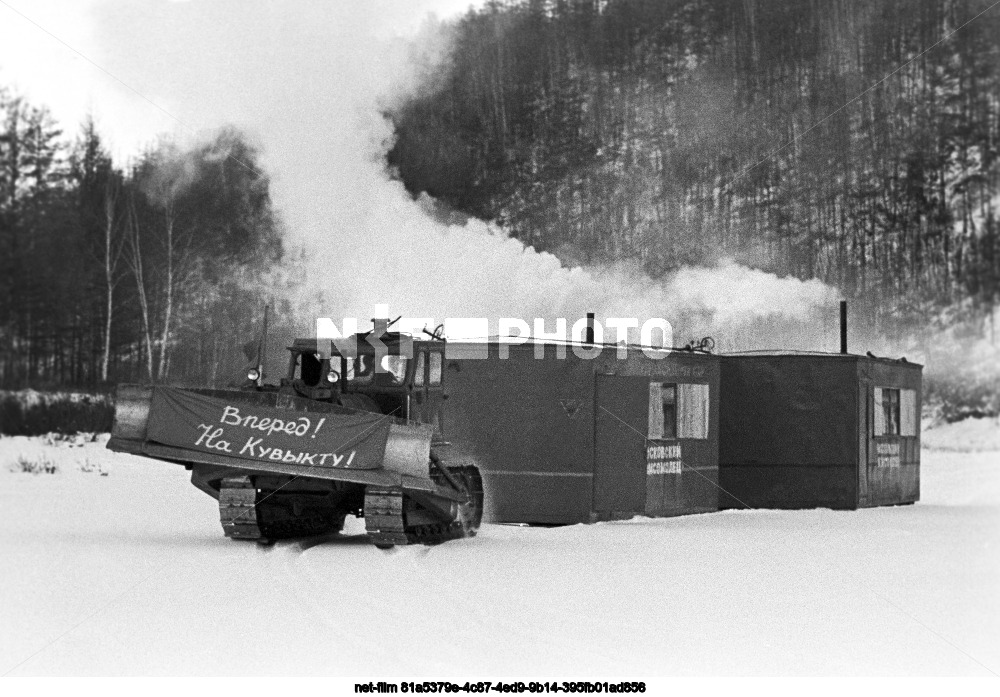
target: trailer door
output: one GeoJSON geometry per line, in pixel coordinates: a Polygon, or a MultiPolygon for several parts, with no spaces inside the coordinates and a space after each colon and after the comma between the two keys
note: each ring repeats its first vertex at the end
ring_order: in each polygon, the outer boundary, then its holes
{"type": "Polygon", "coordinates": [[[629,377],[608,375],[596,375],[594,494],[593,510],[599,514],[620,517],[644,513],[646,501],[646,439],[648,423],[649,378],[642,376],[629,377]]]}

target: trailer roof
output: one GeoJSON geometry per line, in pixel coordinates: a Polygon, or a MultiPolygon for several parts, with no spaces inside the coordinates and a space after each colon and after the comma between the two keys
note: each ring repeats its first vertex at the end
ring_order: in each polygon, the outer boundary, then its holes
{"type": "MultiPolygon", "coordinates": [[[[624,348],[630,351],[651,351],[678,352],[691,355],[702,355],[706,356],[719,355],[700,348],[655,346],[633,343],[586,342],[531,337],[497,336],[466,338],[445,341],[395,332],[388,332],[380,337],[381,341],[388,346],[396,345],[401,342],[409,341],[422,344],[457,345],[461,344],[492,345],[506,344],[512,346],[559,345],[568,347],[614,349],[624,348]]],[[[288,350],[299,351],[316,350],[320,340],[314,337],[296,338],[288,350]]],[[[359,341],[359,347],[366,345],[367,333],[360,333],[356,335],[359,341]]]]}
{"type": "Polygon", "coordinates": [[[907,360],[905,356],[894,358],[882,356],[877,356],[869,352],[863,355],[850,353],[792,350],[781,349],[754,350],[724,352],[717,354],[723,358],[771,358],[775,357],[786,358],[825,358],[843,360],[872,360],[889,364],[922,368],[922,364],[907,360]]]}

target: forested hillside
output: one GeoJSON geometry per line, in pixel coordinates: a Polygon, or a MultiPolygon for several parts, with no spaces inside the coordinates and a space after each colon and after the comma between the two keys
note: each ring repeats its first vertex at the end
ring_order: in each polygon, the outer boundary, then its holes
{"type": "Polygon", "coordinates": [[[389,160],[412,193],[427,192],[462,212],[501,222],[523,241],[577,264],[637,259],[654,278],[682,266],[728,256],[779,273],[824,280],[842,289],[885,332],[907,325],[961,324],[983,334],[1000,296],[1000,163],[1000,7],[987,10],[994,0],[510,0],[471,11],[452,25],[453,51],[429,91],[390,112],[399,136],[389,160]]]}
{"type": "Polygon", "coordinates": [[[0,87],[0,387],[90,385],[120,381],[226,381],[245,366],[226,364],[241,345],[259,331],[261,310],[272,289],[259,281],[282,256],[280,229],[271,205],[268,177],[257,167],[255,150],[237,130],[222,130],[211,140],[185,150],[165,140],[124,169],[114,166],[93,123],[86,124],[79,135],[64,135],[47,111],[0,87]]]}

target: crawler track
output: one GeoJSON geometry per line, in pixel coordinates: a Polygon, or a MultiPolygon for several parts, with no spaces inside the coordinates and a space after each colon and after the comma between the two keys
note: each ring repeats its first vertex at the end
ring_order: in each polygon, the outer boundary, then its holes
{"type": "Polygon", "coordinates": [[[434,544],[475,535],[482,519],[482,481],[477,468],[472,466],[450,468],[450,472],[464,487],[469,496],[467,502],[457,507],[456,516],[451,520],[442,520],[439,515],[422,508],[400,489],[369,486],[366,490],[364,512],[367,532],[375,545],[380,548],[411,544],[434,544]]]}
{"type": "MultiPolygon", "coordinates": [[[[280,539],[311,536],[340,531],[350,508],[357,512],[358,505],[345,506],[343,499],[328,492],[287,488],[274,478],[239,476],[222,479],[218,497],[221,523],[227,537],[268,543],[280,539]]],[[[451,515],[422,506],[402,489],[372,486],[365,487],[363,508],[367,533],[374,544],[380,548],[412,544],[434,544],[475,535],[482,518],[483,497],[482,480],[476,467],[469,465],[448,468],[450,479],[439,471],[432,476],[442,486],[459,485],[467,494],[466,502],[453,504],[451,515]]]]}
{"type": "Polygon", "coordinates": [[[250,476],[243,476],[223,479],[219,494],[220,520],[226,536],[236,539],[251,539],[264,543],[279,539],[310,536],[340,531],[347,513],[330,503],[329,497],[301,491],[257,488],[250,476]]]}

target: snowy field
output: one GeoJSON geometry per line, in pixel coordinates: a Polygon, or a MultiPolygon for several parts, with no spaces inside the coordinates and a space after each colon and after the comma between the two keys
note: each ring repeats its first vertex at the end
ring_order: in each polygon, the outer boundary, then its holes
{"type": "MultiPolygon", "coordinates": [[[[323,674],[386,678],[392,676],[546,677],[704,675],[989,675],[1000,670],[1000,450],[961,452],[970,424],[937,428],[923,453],[922,502],[913,506],[855,511],[754,511],[544,529],[486,525],[475,539],[380,552],[365,541],[362,522],[351,519],[343,536],[263,547],[223,538],[215,501],[193,488],[183,468],[105,451],[104,439],[77,444],[24,438],[0,438],[0,675],[136,675],[323,674]],[[25,474],[17,461],[53,463],[56,473],[25,474]]],[[[974,425],[987,445],[995,442],[996,420],[974,425]]]]}

